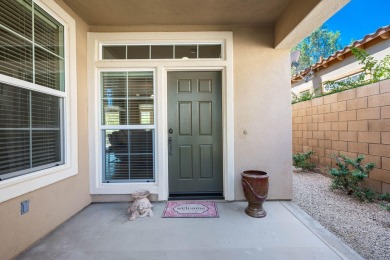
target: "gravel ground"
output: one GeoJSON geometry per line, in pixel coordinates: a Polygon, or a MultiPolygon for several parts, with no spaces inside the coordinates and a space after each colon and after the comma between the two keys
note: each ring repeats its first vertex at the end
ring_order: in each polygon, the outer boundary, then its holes
{"type": "Polygon", "coordinates": [[[363,203],[340,192],[333,192],[329,190],[331,179],[317,173],[293,173],[294,193],[294,197],[293,201],[302,209],[352,248],[363,257],[367,259],[390,259],[390,213],[382,208],[376,203],[363,203]]]}

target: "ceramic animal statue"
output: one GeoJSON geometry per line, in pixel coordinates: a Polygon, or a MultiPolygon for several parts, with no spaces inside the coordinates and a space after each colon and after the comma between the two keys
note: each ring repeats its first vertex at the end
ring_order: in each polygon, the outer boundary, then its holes
{"type": "Polygon", "coordinates": [[[132,206],[128,208],[128,213],[131,213],[129,220],[132,221],[136,219],[138,217],[144,217],[148,216],[152,218],[153,214],[152,208],[153,206],[147,198],[140,198],[142,199],[137,199],[133,202],[132,206]]]}

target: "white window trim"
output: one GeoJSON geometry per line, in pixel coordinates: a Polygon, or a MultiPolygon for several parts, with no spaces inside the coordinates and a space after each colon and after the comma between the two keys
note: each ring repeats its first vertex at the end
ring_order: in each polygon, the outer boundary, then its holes
{"type": "MultiPolygon", "coordinates": [[[[64,32],[65,84],[65,90],[66,90],[64,106],[64,165],[58,166],[0,181],[0,203],[52,184],[77,174],[78,170],[77,123],[77,85],[76,62],[76,27],[74,19],[68,14],[58,5],[53,1],[35,0],[33,1],[64,26],[64,32]]],[[[19,85],[23,85],[23,87],[39,91],[50,94],[54,91],[46,88],[36,87],[32,84],[2,75],[0,75],[0,81],[19,85]]]]}
{"type": "Polygon", "coordinates": [[[148,189],[151,193],[158,194],[158,200],[168,200],[168,159],[167,152],[168,148],[167,139],[167,71],[222,71],[222,82],[223,90],[222,94],[223,110],[223,176],[224,196],[226,200],[234,200],[234,100],[233,77],[233,36],[231,32],[158,32],[148,33],[88,33],[88,71],[89,93],[89,127],[90,131],[89,140],[90,190],[92,194],[128,194],[140,189],[148,189]],[[122,68],[141,69],[155,69],[155,112],[155,127],[155,164],[156,170],[155,183],[112,183],[106,184],[101,182],[102,169],[101,144],[99,120],[100,111],[98,95],[99,69],[120,69],[122,68]],[[100,60],[100,45],[105,44],[138,44],[171,43],[223,43],[223,59],[153,60],[100,60]]]}
{"type": "Polygon", "coordinates": [[[301,90],[299,93],[299,95],[301,95],[307,92],[310,93],[311,93],[311,88],[306,88],[308,89],[301,90]]]}
{"type": "MultiPolygon", "coordinates": [[[[337,70],[331,71],[328,73],[321,76],[321,87],[323,92],[327,92],[323,83],[323,82],[330,81],[337,81],[350,76],[356,74],[363,72],[364,72],[361,67],[356,68],[350,69],[346,72],[341,73],[337,70]]],[[[344,69],[348,67],[346,66],[345,66],[344,69]]],[[[357,65],[357,62],[353,63],[355,64],[356,63],[357,65]]]]}
{"type": "MultiPolygon", "coordinates": [[[[150,129],[154,130],[154,140],[155,138],[154,147],[154,177],[155,181],[149,183],[143,182],[139,183],[146,184],[150,184],[151,187],[155,186],[155,184],[157,177],[156,157],[157,145],[157,140],[156,142],[157,134],[157,124],[155,119],[153,125],[121,125],[115,126],[103,125],[101,114],[102,101],[101,92],[101,73],[104,72],[152,72],[153,76],[154,114],[155,116],[156,114],[156,70],[149,68],[143,68],[117,69],[108,68],[104,69],[97,69],[97,74],[98,76],[96,86],[100,87],[97,92],[97,101],[98,105],[97,108],[100,116],[98,118],[99,129],[97,134],[98,140],[103,140],[102,130],[123,130],[146,129],[150,129]]],[[[110,183],[103,183],[103,175],[101,170],[100,173],[97,177],[99,183],[108,188],[117,184],[121,187],[123,183],[112,182],[110,183]]],[[[98,158],[103,158],[104,154],[102,150],[103,146],[102,142],[100,141],[100,150],[97,146],[96,152],[98,158]]],[[[137,182],[133,182],[132,184],[137,184],[137,182]]],[[[102,161],[99,162],[102,163],[102,161]]]]}

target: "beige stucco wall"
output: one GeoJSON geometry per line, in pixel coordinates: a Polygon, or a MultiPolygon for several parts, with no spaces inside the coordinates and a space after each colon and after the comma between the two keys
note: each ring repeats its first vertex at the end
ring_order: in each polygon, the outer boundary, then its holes
{"type": "MultiPolygon", "coordinates": [[[[65,10],[75,18],[77,29],[77,62],[78,104],[78,141],[79,139],[78,151],[79,173],[73,177],[68,178],[64,180],[16,198],[12,199],[0,204],[0,259],[8,259],[19,253],[40,238],[50,232],[56,227],[89,204],[91,200],[89,192],[88,157],[88,146],[86,140],[88,140],[87,108],[86,47],[87,46],[86,35],[88,27],[85,23],[72,13],[72,11],[65,7],[65,10]],[[20,216],[20,203],[25,200],[30,200],[30,211],[26,214],[20,216]]],[[[46,0],[42,2],[47,2],[52,0],[46,0]]]]}
{"type": "Polygon", "coordinates": [[[270,176],[270,182],[269,199],[292,199],[291,154],[287,151],[291,146],[291,118],[289,83],[289,50],[276,50],[272,48],[273,42],[272,29],[239,28],[241,29],[234,31],[234,71],[235,119],[235,199],[244,199],[241,184],[240,174],[243,170],[256,169],[268,172],[270,176]],[[246,129],[248,134],[243,134],[246,129]]]}
{"type": "Polygon", "coordinates": [[[306,82],[303,80],[298,83],[300,84],[293,83],[295,84],[292,84],[291,92],[299,96],[301,92],[308,90],[312,93],[314,92],[313,85],[313,81],[309,80],[311,81],[306,82]]]}

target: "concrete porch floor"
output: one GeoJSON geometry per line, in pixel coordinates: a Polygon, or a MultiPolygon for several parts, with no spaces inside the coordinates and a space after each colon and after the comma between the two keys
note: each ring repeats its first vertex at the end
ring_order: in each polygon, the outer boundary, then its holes
{"type": "Polygon", "coordinates": [[[121,259],[210,259],[214,260],[247,259],[362,259],[358,254],[321,226],[292,202],[271,201],[264,203],[264,207],[268,214],[265,218],[257,219],[247,216],[244,212],[247,202],[217,202],[220,217],[199,219],[161,218],[166,202],[151,202],[154,206],[154,217],[138,219],[132,222],[128,221],[129,216],[125,214],[129,203],[110,203],[92,204],[73,217],[21,255],[16,259],[108,259],[112,260],[121,259]]]}

